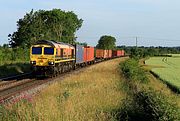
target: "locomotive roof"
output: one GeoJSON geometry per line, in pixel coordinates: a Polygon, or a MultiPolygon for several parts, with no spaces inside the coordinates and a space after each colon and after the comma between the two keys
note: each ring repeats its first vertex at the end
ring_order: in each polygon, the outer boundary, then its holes
{"type": "Polygon", "coordinates": [[[61,42],[57,42],[53,40],[40,40],[35,43],[36,44],[46,44],[50,45],[54,47],[58,44],[63,45],[67,45],[73,47],[71,44],[61,42]]]}

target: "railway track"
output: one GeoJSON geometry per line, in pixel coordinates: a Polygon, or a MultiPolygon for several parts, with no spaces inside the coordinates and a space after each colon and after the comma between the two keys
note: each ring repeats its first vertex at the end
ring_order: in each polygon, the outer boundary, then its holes
{"type": "Polygon", "coordinates": [[[2,90],[0,90],[0,103],[2,104],[6,103],[11,102],[12,99],[13,101],[13,98],[18,98],[19,95],[24,92],[37,87],[40,85],[45,83],[49,81],[48,79],[46,80],[40,80],[32,79],[30,80],[29,80],[20,84],[9,87],[2,90]]]}
{"type": "MultiPolygon", "coordinates": [[[[7,85],[3,88],[0,88],[0,104],[10,104],[16,102],[24,97],[25,94],[26,95],[31,95],[38,92],[39,91],[43,88],[44,88],[50,84],[53,83],[58,80],[62,80],[65,76],[66,77],[71,74],[76,73],[74,74],[78,73],[84,69],[86,68],[79,68],[73,71],[63,73],[57,76],[52,78],[36,79],[24,79],[19,81],[15,80],[3,82],[2,85],[0,82],[0,86],[5,85],[7,85]],[[21,96],[22,94],[23,96],[21,96]],[[14,85],[11,85],[12,84],[14,85]],[[12,86],[9,86],[10,85],[12,86]]],[[[90,66],[85,66],[88,67],[90,66]]]]}
{"type": "Polygon", "coordinates": [[[8,81],[17,80],[21,80],[31,76],[32,72],[27,72],[29,73],[25,73],[11,76],[2,78],[0,78],[0,81],[8,81]]]}

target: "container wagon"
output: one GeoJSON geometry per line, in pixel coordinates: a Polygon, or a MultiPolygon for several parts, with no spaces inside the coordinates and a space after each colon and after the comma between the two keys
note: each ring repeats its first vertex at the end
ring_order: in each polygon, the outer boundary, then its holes
{"type": "Polygon", "coordinates": [[[87,46],[77,45],[76,45],[75,49],[76,47],[76,66],[84,66],[85,65],[94,63],[94,47],[87,46]]]}

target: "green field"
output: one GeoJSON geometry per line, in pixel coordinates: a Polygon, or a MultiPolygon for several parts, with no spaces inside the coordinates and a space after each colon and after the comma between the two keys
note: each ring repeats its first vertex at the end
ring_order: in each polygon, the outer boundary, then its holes
{"type": "Polygon", "coordinates": [[[153,72],[159,76],[159,78],[160,78],[168,84],[175,88],[179,91],[180,91],[180,56],[179,58],[176,54],[176,56],[170,57],[153,57],[145,61],[146,65],[149,65],[153,67],[151,70],[153,72]]]}

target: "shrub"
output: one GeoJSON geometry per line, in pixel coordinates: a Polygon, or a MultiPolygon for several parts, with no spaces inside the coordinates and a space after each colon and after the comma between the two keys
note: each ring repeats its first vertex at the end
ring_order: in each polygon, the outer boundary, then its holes
{"type": "Polygon", "coordinates": [[[144,90],[134,94],[133,98],[128,98],[123,101],[123,107],[122,107],[118,110],[114,111],[113,114],[116,120],[125,121],[179,121],[180,119],[180,110],[176,105],[178,104],[175,104],[172,102],[165,96],[160,92],[158,92],[151,90],[145,91],[147,90],[144,90]]]}
{"type": "Polygon", "coordinates": [[[145,74],[144,70],[140,68],[139,64],[138,66],[138,61],[134,59],[130,59],[120,64],[121,69],[123,73],[128,80],[132,80],[142,82],[148,82],[148,79],[146,75],[145,74]]]}

